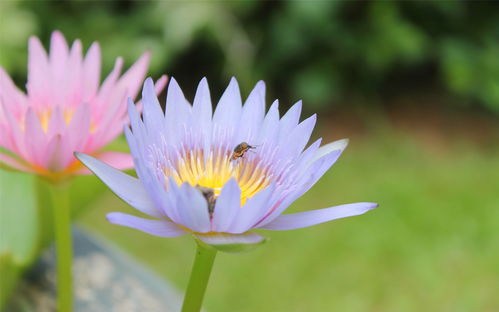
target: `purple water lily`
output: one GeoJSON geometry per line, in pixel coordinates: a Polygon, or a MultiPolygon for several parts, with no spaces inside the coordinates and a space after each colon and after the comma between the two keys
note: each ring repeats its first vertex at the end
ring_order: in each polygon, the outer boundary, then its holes
{"type": "Polygon", "coordinates": [[[201,79],[192,106],[185,98],[177,82],[172,78],[168,88],[165,113],[161,110],[151,78],[146,80],[142,93],[144,106],[142,121],[131,99],[128,108],[132,129],[126,128],[125,132],[133,157],[138,179],[121,172],[88,155],[78,154],[78,158],[121,198],[133,207],[152,218],[142,218],[118,212],[108,214],[108,220],[113,223],[137,229],[150,234],[165,237],[171,237],[192,234],[201,241],[220,249],[225,247],[260,243],[265,239],[252,229],[288,230],[306,227],[336,219],[363,214],[378,205],[368,202],[349,204],[322,209],[289,214],[282,214],[294,201],[308,191],[335,162],[347,145],[348,140],[340,140],[320,147],[321,138],[306,147],[316,122],[316,114],[299,123],[302,104],[298,102],[290,108],[284,116],[280,117],[276,100],[265,114],[265,84],[259,81],[243,105],[237,81],[232,79],[213,113],[207,79],[201,79]]]}

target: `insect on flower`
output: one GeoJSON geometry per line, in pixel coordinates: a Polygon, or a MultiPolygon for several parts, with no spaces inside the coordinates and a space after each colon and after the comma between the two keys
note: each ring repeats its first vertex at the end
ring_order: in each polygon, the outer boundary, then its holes
{"type": "Polygon", "coordinates": [[[257,146],[252,146],[245,142],[243,142],[239,144],[234,148],[233,153],[231,157],[231,160],[235,160],[239,158],[242,158],[248,150],[257,148],[255,147],[257,146]]]}
{"type": "Polygon", "coordinates": [[[202,186],[196,185],[196,189],[201,192],[201,193],[206,200],[207,201],[207,205],[208,211],[210,215],[210,219],[212,216],[214,211],[216,199],[214,190],[208,187],[204,187],[202,186]]]}
{"type": "Polygon", "coordinates": [[[138,179],[121,172],[90,156],[77,153],[77,157],[122,199],[151,218],[142,218],[118,212],[109,213],[107,218],[112,223],[137,229],[153,235],[171,237],[191,234],[198,240],[219,250],[232,251],[246,249],[266,240],[253,229],[288,230],[306,227],[340,218],[359,215],[378,206],[374,203],[363,202],[289,214],[282,214],[292,203],[310,189],[336,161],[347,145],[348,140],[341,140],[321,146],[322,138],[308,145],[316,120],[315,114],[300,122],[301,101],[292,106],[284,115],[280,116],[276,100],[266,112],[265,103],[265,84],[259,81],[243,105],[236,79],[232,80],[213,111],[208,85],[205,78],[200,83],[192,104],[187,101],[176,81],[172,78],[168,88],[165,113],[156,97],[152,80],[146,79],[142,96],[144,108],[142,119],[131,100],[129,102],[130,128],[125,128],[125,134],[133,156],[138,179]],[[246,152],[256,147],[246,142],[259,142],[257,153],[252,157],[243,157],[246,152]],[[233,159],[241,160],[234,164],[233,159]]]}

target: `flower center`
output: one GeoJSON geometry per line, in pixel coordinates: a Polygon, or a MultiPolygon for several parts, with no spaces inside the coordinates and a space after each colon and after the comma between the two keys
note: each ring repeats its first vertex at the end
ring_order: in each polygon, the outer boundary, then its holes
{"type": "Polygon", "coordinates": [[[190,151],[177,159],[171,167],[163,169],[166,177],[172,176],[178,185],[187,182],[193,186],[198,186],[213,189],[215,194],[215,198],[219,195],[224,185],[230,178],[235,178],[241,190],[241,206],[249,199],[269,185],[270,181],[269,169],[263,165],[260,159],[254,155],[248,155],[232,160],[232,152],[212,152],[205,158],[203,151],[190,151]]]}

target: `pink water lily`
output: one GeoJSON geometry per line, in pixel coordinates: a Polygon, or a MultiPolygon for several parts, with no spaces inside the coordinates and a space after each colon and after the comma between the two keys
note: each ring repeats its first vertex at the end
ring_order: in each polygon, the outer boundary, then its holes
{"type": "MultiPolygon", "coordinates": [[[[128,121],[126,110],[126,101],[128,97],[135,98],[145,77],[150,58],[150,52],[144,53],[129,70],[120,76],[123,65],[123,58],[117,58],[113,70],[100,85],[101,55],[99,44],[93,43],[84,57],[82,53],[82,43],[78,40],[74,41],[70,49],[61,32],[56,31],[51,34],[50,53],[47,54],[38,38],[32,36],[29,40],[29,49],[27,95],[18,89],[4,69],[0,66],[0,153],[0,163],[11,168],[41,175],[53,180],[57,180],[72,175],[89,173],[73,156],[73,152],[77,151],[91,154],[117,168],[129,168],[134,164],[129,154],[114,152],[106,152],[99,150],[119,135],[128,121]]],[[[166,84],[166,76],[162,76],[155,85],[155,92],[160,92],[166,84]]]]}

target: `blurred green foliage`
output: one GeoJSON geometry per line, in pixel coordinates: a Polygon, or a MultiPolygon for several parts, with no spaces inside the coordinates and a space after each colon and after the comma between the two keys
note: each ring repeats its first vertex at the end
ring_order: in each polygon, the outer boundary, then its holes
{"type": "Polygon", "coordinates": [[[64,1],[2,1],[0,5],[1,19],[0,62],[20,83],[24,82],[26,70],[26,42],[29,35],[39,35],[46,43],[53,29],[59,29],[70,39],[81,38],[86,46],[96,39],[103,45],[105,67],[109,69],[117,55],[122,55],[130,63],[147,48],[153,51],[151,74],[155,76],[165,73],[190,82],[207,75],[215,90],[222,90],[230,76],[237,76],[246,92],[258,79],[265,79],[272,87],[273,92],[289,102],[304,98],[310,110],[324,109],[362,97],[373,104],[385,94],[396,94],[408,89],[415,90],[422,85],[439,90],[445,90],[457,99],[453,102],[479,104],[499,113],[499,5],[495,2],[449,1],[418,2],[358,1],[284,1],[280,2],[248,1],[110,1],[106,2],[64,1]]]}

